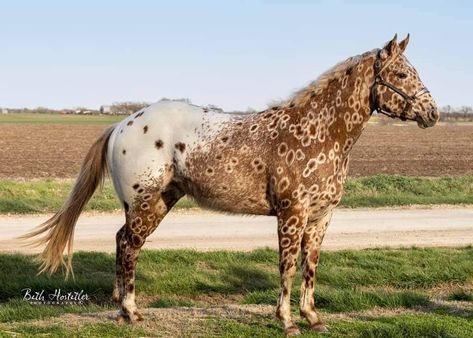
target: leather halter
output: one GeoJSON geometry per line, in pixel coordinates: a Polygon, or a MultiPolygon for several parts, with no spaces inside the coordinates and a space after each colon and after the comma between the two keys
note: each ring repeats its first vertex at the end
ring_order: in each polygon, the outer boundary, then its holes
{"type": "Polygon", "coordinates": [[[407,117],[408,110],[412,107],[413,103],[421,96],[430,92],[426,87],[423,87],[413,95],[409,95],[402,90],[391,84],[385,81],[381,76],[381,72],[389,66],[397,57],[392,58],[390,62],[387,62],[383,67],[380,56],[381,50],[377,53],[377,59],[374,64],[375,80],[371,88],[371,100],[376,111],[385,115],[389,117],[394,118],[399,117],[403,121],[407,120],[411,120],[416,121],[416,119],[407,117]],[[394,112],[383,110],[379,105],[376,99],[375,91],[376,87],[381,85],[388,88],[399,95],[404,99],[405,104],[402,112],[398,116],[394,112]]]}

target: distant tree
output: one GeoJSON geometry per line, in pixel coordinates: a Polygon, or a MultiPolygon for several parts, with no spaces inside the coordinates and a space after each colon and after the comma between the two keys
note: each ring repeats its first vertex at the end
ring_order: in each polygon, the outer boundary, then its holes
{"type": "Polygon", "coordinates": [[[473,112],[473,108],[469,106],[462,106],[459,111],[461,113],[465,116],[469,115],[467,114],[472,114],[473,112]]]}
{"type": "Polygon", "coordinates": [[[121,115],[129,115],[146,107],[150,104],[146,102],[115,102],[110,106],[110,110],[112,114],[121,115]]]}
{"type": "Polygon", "coordinates": [[[440,108],[440,112],[443,113],[449,114],[452,113],[452,109],[453,110],[451,106],[450,105],[446,105],[446,106],[440,108]]]}

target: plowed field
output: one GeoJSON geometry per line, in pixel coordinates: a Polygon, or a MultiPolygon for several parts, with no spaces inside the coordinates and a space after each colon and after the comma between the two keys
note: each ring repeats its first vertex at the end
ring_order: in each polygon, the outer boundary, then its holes
{"type": "MultiPolygon", "coordinates": [[[[380,173],[422,176],[463,175],[473,175],[473,125],[441,125],[423,131],[414,125],[369,125],[355,146],[351,156],[350,174],[352,177],[367,176],[380,173]]],[[[73,177],[77,174],[82,160],[89,147],[106,126],[102,124],[60,124],[0,123],[0,178],[44,178],[48,177],[63,178],[73,177]]]]}

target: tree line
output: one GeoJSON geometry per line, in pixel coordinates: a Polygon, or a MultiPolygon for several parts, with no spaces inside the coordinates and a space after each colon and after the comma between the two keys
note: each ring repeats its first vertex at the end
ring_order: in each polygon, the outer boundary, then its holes
{"type": "MultiPolygon", "coordinates": [[[[2,109],[10,113],[30,113],[53,114],[81,114],[86,115],[90,114],[123,115],[130,115],[152,104],[148,102],[130,101],[125,101],[123,102],[115,102],[110,105],[104,105],[97,109],[93,109],[82,107],[71,109],[53,109],[45,107],[12,109],[2,109]]],[[[447,105],[439,108],[440,112],[440,121],[473,121],[473,107],[469,106],[454,107],[450,105],[447,105]]],[[[182,98],[180,99],[173,99],[173,101],[179,101],[191,104],[191,100],[187,98],[182,98]]],[[[217,111],[223,111],[222,109],[214,105],[208,105],[207,108],[217,111]]],[[[245,112],[249,113],[256,112],[253,108],[248,108],[245,112]]],[[[167,101],[172,100],[167,98],[163,98],[159,101],[167,101]]],[[[244,113],[235,111],[234,113],[244,113]]]]}

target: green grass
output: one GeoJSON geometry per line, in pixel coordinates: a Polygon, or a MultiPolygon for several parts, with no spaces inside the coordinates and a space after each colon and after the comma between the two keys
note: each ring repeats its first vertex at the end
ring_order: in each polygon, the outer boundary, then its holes
{"type": "MultiPolygon", "coordinates": [[[[377,249],[354,251],[323,252],[317,278],[316,299],[317,307],[327,312],[341,312],[366,310],[374,308],[410,308],[430,305],[432,300],[429,290],[447,285],[456,285],[456,296],[445,294],[445,299],[460,298],[465,301],[463,286],[468,287],[473,281],[473,246],[464,248],[390,249],[377,249]]],[[[140,255],[137,276],[137,287],[138,297],[145,297],[150,307],[161,307],[205,305],[206,300],[230,298],[244,304],[276,304],[279,287],[279,278],[276,250],[262,249],[249,252],[199,252],[188,250],[145,250],[140,255]]],[[[45,318],[65,312],[88,312],[111,308],[110,298],[114,275],[114,254],[80,252],[74,256],[75,280],[64,281],[62,273],[57,273],[50,277],[42,275],[35,276],[37,267],[32,256],[16,254],[0,254],[0,269],[9,273],[0,275],[0,322],[23,319],[45,318]],[[92,299],[89,305],[78,307],[33,306],[21,301],[23,288],[50,291],[59,288],[65,291],[84,290],[92,299]]],[[[298,299],[299,287],[294,287],[292,297],[295,303],[298,299]]],[[[300,284],[299,272],[294,283],[300,284]]],[[[473,311],[469,314],[473,320],[473,311]]]]}
{"type": "Polygon", "coordinates": [[[23,113],[11,113],[6,115],[0,114],[0,124],[5,123],[13,123],[42,124],[46,123],[47,124],[112,124],[122,120],[124,116],[95,115],[55,114],[24,113],[23,113]]]}
{"type": "MultiPolygon", "coordinates": [[[[50,179],[44,180],[23,181],[3,179],[0,179],[0,213],[11,213],[18,214],[39,213],[56,212],[66,199],[72,189],[73,181],[69,180],[50,179]]],[[[121,208],[111,183],[107,182],[104,186],[102,190],[98,190],[84,210],[103,211],[110,211],[117,210],[121,208]]],[[[187,208],[196,206],[189,200],[185,198],[178,202],[177,207],[187,208]]]]}
{"type": "MultiPolygon", "coordinates": [[[[346,192],[340,206],[353,208],[360,207],[379,207],[412,205],[451,204],[473,204],[473,176],[455,177],[445,177],[433,178],[380,175],[376,176],[348,180],[346,186],[346,192]]],[[[72,187],[72,180],[61,180],[57,179],[49,180],[20,181],[16,180],[0,179],[0,213],[36,213],[55,212],[66,199],[72,187]]],[[[103,211],[111,211],[120,208],[111,184],[107,183],[102,191],[96,193],[88,205],[86,210],[103,211]]],[[[178,202],[177,208],[197,207],[191,200],[185,198],[178,202]]]]}
{"type": "MultiPolygon", "coordinates": [[[[46,326],[26,325],[20,325],[9,331],[10,332],[14,332],[19,336],[23,337],[24,336],[42,336],[63,338],[66,337],[111,337],[140,337],[147,336],[146,330],[135,326],[127,325],[119,326],[112,323],[104,323],[102,324],[87,324],[80,327],[69,328],[65,326],[53,325],[46,326]]],[[[4,337],[10,337],[13,335],[9,334],[4,337]]],[[[0,337],[2,336],[2,332],[0,328],[0,337]]]]}
{"type": "MultiPolygon", "coordinates": [[[[340,337],[363,338],[404,337],[443,338],[461,337],[468,338],[473,337],[473,321],[463,318],[458,318],[446,315],[428,314],[426,315],[399,315],[387,317],[359,319],[357,320],[337,320],[329,321],[330,329],[330,333],[321,335],[314,334],[310,334],[307,325],[303,322],[299,323],[303,334],[299,337],[324,337],[331,338],[340,337]]],[[[269,319],[261,319],[248,323],[244,323],[233,320],[213,318],[208,320],[208,329],[212,334],[205,334],[201,336],[236,337],[284,337],[280,326],[269,319]]]]}
{"type": "MultiPolygon", "coordinates": [[[[331,330],[330,337],[470,337],[473,331],[473,308],[459,312],[454,301],[471,302],[471,289],[473,281],[473,246],[463,248],[387,249],[329,252],[322,254],[317,280],[315,302],[321,312],[334,314],[377,309],[421,309],[424,314],[397,314],[386,317],[374,316],[328,320],[331,330]],[[446,302],[434,305],[434,301],[440,298],[446,302]]],[[[74,257],[75,280],[65,281],[61,272],[50,276],[35,276],[37,266],[32,256],[17,254],[0,254],[0,271],[9,271],[0,275],[0,324],[0,331],[13,321],[22,322],[13,326],[14,332],[29,336],[45,334],[55,337],[65,336],[98,337],[157,335],[146,327],[118,326],[112,322],[86,324],[78,328],[54,325],[39,326],[29,321],[54,317],[67,313],[86,313],[114,309],[110,299],[114,274],[114,255],[105,253],[79,252],[74,257]],[[23,288],[51,292],[58,288],[64,291],[84,290],[91,298],[90,302],[81,306],[31,305],[22,300],[23,288]]],[[[225,303],[256,304],[276,304],[279,282],[276,250],[262,249],[249,252],[199,252],[188,250],[145,250],[140,254],[136,284],[138,305],[147,307],[206,306],[225,303]]],[[[245,314],[241,320],[209,317],[203,318],[197,328],[200,336],[244,337],[248,336],[269,337],[282,337],[281,325],[272,317],[245,314]]],[[[300,271],[298,271],[291,297],[295,314],[299,295],[300,271]]],[[[299,322],[304,333],[308,331],[307,323],[299,322]]]]}
{"type": "MultiPolygon", "coordinates": [[[[446,315],[427,314],[423,315],[397,315],[388,317],[368,318],[353,320],[332,320],[328,322],[330,326],[330,333],[321,335],[311,334],[305,322],[299,322],[302,332],[301,337],[320,337],[335,338],[344,337],[359,338],[408,337],[439,338],[469,338],[473,336],[473,322],[467,319],[446,315]]],[[[116,325],[112,323],[103,323],[99,324],[87,324],[70,328],[66,326],[54,325],[41,326],[22,324],[9,331],[24,336],[73,337],[117,337],[166,336],[161,332],[155,332],[148,328],[126,325],[116,325]]],[[[216,318],[202,319],[197,333],[194,327],[193,337],[220,337],[224,338],[237,337],[265,337],[269,338],[284,337],[281,326],[271,318],[253,318],[246,322],[238,321],[232,319],[216,318]]],[[[11,337],[11,334],[5,334],[5,337],[11,337]]],[[[1,329],[0,336],[3,336],[1,329]]]]}
{"type": "Polygon", "coordinates": [[[346,185],[346,192],[341,205],[348,207],[369,207],[400,206],[416,204],[422,205],[427,204],[473,204],[473,176],[453,177],[439,177],[435,178],[402,176],[392,175],[377,175],[375,176],[361,178],[348,181],[346,185]]]}

